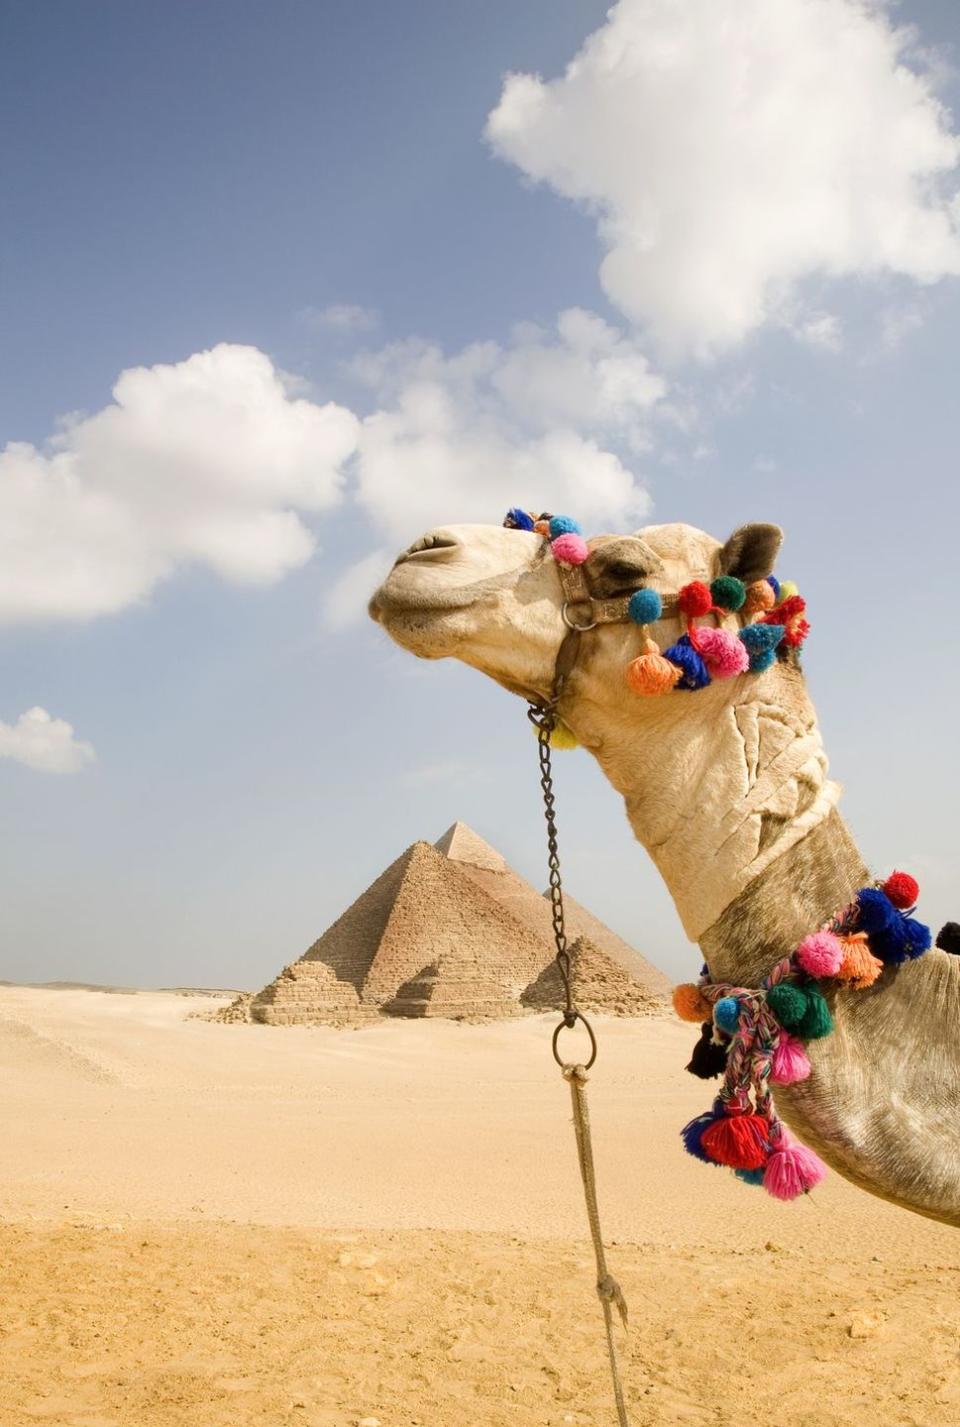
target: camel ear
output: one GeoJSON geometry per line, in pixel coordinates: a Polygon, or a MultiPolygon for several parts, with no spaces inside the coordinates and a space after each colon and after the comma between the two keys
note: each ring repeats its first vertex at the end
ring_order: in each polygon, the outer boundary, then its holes
{"type": "Polygon", "coordinates": [[[592,595],[597,598],[606,599],[634,591],[648,576],[662,572],[663,566],[659,557],[643,540],[634,536],[604,536],[591,543],[591,552],[583,567],[588,579],[592,595]]]}
{"type": "Polygon", "coordinates": [[[772,574],[783,539],[783,532],[778,526],[764,523],[751,523],[740,527],[733,533],[719,552],[718,561],[719,573],[735,576],[746,584],[761,580],[772,574]]]}

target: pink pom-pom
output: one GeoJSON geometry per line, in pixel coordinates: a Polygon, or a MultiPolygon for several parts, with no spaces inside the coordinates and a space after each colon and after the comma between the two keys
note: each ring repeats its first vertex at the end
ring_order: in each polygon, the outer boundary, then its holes
{"type": "Polygon", "coordinates": [[[813,1188],[823,1180],[827,1172],[826,1167],[815,1153],[795,1140],[784,1137],[780,1145],[768,1159],[763,1179],[763,1186],[772,1196],[785,1201],[793,1200],[813,1188]]]}
{"type": "Polygon", "coordinates": [[[701,628],[696,631],[695,647],[707,663],[711,676],[716,679],[730,678],[745,672],[749,666],[749,654],[745,645],[741,640],[728,631],[716,628],[701,628]]]}
{"type": "Polygon", "coordinates": [[[796,952],[796,958],[800,966],[813,978],[827,978],[836,976],[842,966],[844,958],[844,948],[837,937],[829,931],[820,931],[808,935],[801,943],[796,952]]]}
{"type": "Polygon", "coordinates": [[[803,1044],[796,1037],[781,1029],[777,1046],[773,1054],[771,1075],[774,1083],[782,1085],[788,1085],[804,1080],[810,1075],[811,1065],[803,1044]]]}
{"type": "Polygon", "coordinates": [[[589,548],[583,537],[573,533],[564,533],[551,542],[551,549],[555,558],[564,563],[575,566],[584,563],[589,555],[589,548]]]}

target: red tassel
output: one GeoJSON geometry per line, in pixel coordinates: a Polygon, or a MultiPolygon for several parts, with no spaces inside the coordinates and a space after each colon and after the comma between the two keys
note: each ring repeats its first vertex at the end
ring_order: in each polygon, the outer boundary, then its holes
{"type": "Polygon", "coordinates": [[[701,1138],[701,1147],[713,1162],[736,1169],[759,1169],[765,1165],[769,1157],[769,1124],[765,1118],[754,1113],[727,1115],[717,1120],[705,1130],[701,1138]]]}

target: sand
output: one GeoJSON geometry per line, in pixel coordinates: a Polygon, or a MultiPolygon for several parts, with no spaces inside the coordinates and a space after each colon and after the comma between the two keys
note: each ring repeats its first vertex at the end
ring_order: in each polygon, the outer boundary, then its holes
{"type": "MultiPolygon", "coordinates": [[[[59,1424],[68,1427],[347,1427],[375,1417],[383,1427],[452,1427],[613,1422],[565,1087],[549,1055],[549,1016],[478,1027],[435,1022],[386,1022],[358,1031],[212,1024],[189,1016],[211,1002],[182,996],[0,988],[0,1090],[4,1145],[0,1206],[4,1266],[0,1310],[0,1425],[59,1424]]],[[[782,1427],[960,1424],[960,1241],[954,1231],[886,1206],[833,1177],[807,1201],[787,1207],[683,1156],[675,1132],[705,1101],[704,1087],[682,1073],[692,1033],[670,1020],[625,1021],[598,1019],[602,1050],[590,1086],[606,1238],[632,1312],[624,1359],[634,1427],[775,1420],[782,1427]]]]}

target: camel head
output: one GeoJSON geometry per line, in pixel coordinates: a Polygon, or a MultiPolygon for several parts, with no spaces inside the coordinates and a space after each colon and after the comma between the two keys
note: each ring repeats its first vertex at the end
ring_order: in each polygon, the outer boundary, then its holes
{"type": "MultiPolygon", "coordinates": [[[[565,589],[549,543],[535,532],[498,526],[466,525],[437,526],[402,552],[370,603],[370,614],[400,646],[423,658],[457,657],[523,697],[544,697],[550,692],[557,655],[567,630],[563,615],[565,589]]],[[[668,598],[693,581],[709,582],[724,573],[749,584],[771,575],[783,533],[773,525],[753,524],[740,528],[724,543],[684,523],[650,526],[627,536],[599,535],[588,540],[589,556],[579,568],[593,600],[615,600],[646,587],[668,598]]],[[[638,718],[642,707],[665,702],[632,696],[623,678],[624,665],[640,651],[640,630],[629,621],[602,624],[584,636],[577,663],[575,693],[587,691],[594,704],[628,704],[638,718]]],[[[650,625],[649,633],[664,649],[683,633],[678,613],[650,625]]]]}

